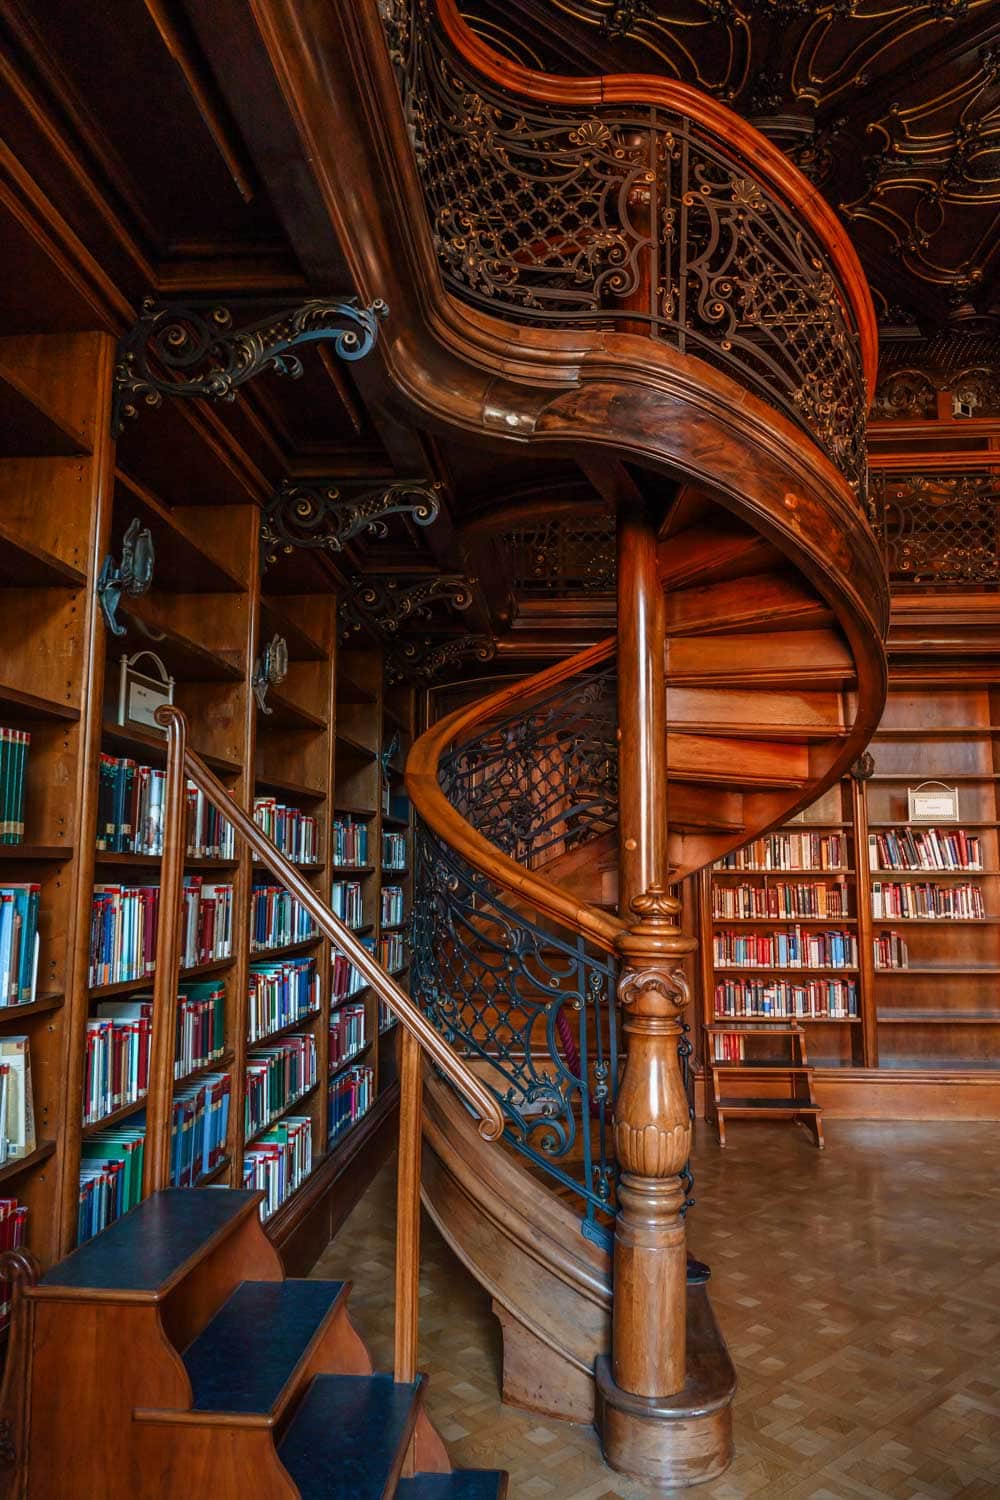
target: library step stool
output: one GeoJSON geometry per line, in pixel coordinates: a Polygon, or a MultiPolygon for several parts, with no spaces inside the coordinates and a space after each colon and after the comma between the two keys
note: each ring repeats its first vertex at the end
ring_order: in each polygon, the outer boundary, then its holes
{"type": "Polygon", "coordinates": [[[707,1026],[707,1061],[712,1073],[711,1108],[721,1146],[726,1146],[726,1118],[786,1118],[807,1127],[819,1149],[823,1149],[822,1111],[815,1098],[813,1082],[814,1071],[808,1062],[804,1030],[793,1020],[716,1022],[707,1026]],[[742,1084],[769,1090],[765,1095],[744,1094],[742,1084]],[[774,1085],[788,1088],[787,1098],[771,1091],[774,1085]],[[786,1056],[775,1056],[775,1042],[786,1047],[786,1056]]]}
{"type": "Polygon", "coordinates": [[[405,1385],[372,1371],[369,1353],[348,1318],[349,1282],[285,1279],[279,1256],[262,1230],[257,1210],[263,1194],[223,1189],[172,1189],[155,1194],[59,1264],[18,1297],[4,1395],[14,1456],[0,1493],[35,1500],[190,1500],[193,1495],[219,1500],[385,1500],[505,1500],[506,1476],[496,1471],[451,1471],[443,1445],[424,1411],[425,1376],[405,1385]]]}

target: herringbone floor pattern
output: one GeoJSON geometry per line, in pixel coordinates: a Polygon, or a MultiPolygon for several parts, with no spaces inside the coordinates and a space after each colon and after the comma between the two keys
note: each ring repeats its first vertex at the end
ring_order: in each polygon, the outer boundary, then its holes
{"type": "MultiPolygon", "coordinates": [[[[713,1266],[712,1298],[738,1370],[735,1462],[724,1479],[690,1493],[709,1500],[1000,1500],[1000,1129],[994,1124],[894,1124],[828,1121],[826,1152],[816,1152],[804,1132],[784,1124],[746,1124],[733,1129],[728,1149],[721,1153],[704,1125],[698,1127],[695,1160],[697,1205],[690,1218],[690,1248],[713,1266]]],[[[425,1217],[421,1309],[421,1363],[431,1377],[429,1409],[458,1466],[506,1467],[512,1475],[512,1500],[640,1500],[651,1493],[605,1468],[592,1430],[532,1416],[501,1404],[497,1390],[498,1335],[487,1297],[454,1258],[425,1217]]],[[[393,1219],[392,1167],[382,1173],[316,1267],[315,1275],[353,1277],[352,1310],[381,1368],[391,1367],[393,1219]]]]}

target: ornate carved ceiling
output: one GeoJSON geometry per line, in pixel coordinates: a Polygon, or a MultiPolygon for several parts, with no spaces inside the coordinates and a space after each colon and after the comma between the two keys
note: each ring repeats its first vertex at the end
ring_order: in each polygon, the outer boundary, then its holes
{"type": "Polygon", "coordinates": [[[562,72],[651,72],[692,83],[729,104],[775,139],[817,184],[848,225],[868,274],[883,324],[971,330],[995,329],[1000,320],[1000,7],[995,0],[464,0],[466,19],[498,49],[530,65],[562,72]]]}

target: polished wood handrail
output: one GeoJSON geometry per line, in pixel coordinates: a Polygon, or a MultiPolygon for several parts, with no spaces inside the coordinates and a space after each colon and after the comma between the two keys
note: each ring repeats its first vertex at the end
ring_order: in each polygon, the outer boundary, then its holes
{"type": "Polygon", "coordinates": [[[572,897],[542,875],[524,868],[497,848],[462,817],[445,796],[440,787],[438,764],[447,749],[464,741],[512,705],[527,707],[531,700],[613,657],[617,648],[616,637],[610,637],[520,682],[509,684],[488,697],[451,713],[427,730],[414,744],[407,759],[405,774],[407,790],[414,807],[429,828],[478,871],[510,893],[530,902],[535,908],[593,942],[602,951],[613,952],[627,925],[615,916],[572,897]]]}
{"type": "MultiPolygon", "coordinates": [[[[504,1130],[504,1116],[494,1096],[459,1057],[399,985],[355,935],[320,898],[297,869],[255,823],[196,753],[186,748],[183,759],[183,771],[273,873],[280,876],[287,889],[311,915],[321,931],[356,966],[367,983],[386,1004],[479,1117],[479,1131],[485,1140],[497,1140],[504,1130]]],[[[164,705],[156,711],[158,722],[166,728],[178,719],[184,722],[183,712],[174,705],[164,705]]],[[[170,741],[176,755],[179,739],[170,741]]]]}
{"type": "Polygon", "coordinates": [[[697,122],[736,150],[753,166],[791,212],[804,222],[825,249],[839,277],[858,330],[862,365],[870,401],[874,396],[878,362],[878,327],[871,293],[857,253],[845,229],[817,189],[776,145],[727,106],[681,81],[644,74],[602,75],[578,78],[532,70],[499,53],[473,32],[458,9],[457,0],[435,0],[438,17],[447,37],[460,56],[499,89],[551,106],[590,107],[597,105],[640,102],[673,110],[697,122]]]}

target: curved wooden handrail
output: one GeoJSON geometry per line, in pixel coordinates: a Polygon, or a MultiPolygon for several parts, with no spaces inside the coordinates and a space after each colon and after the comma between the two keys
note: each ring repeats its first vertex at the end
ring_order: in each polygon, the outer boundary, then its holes
{"type": "Polygon", "coordinates": [[[427,826],[478,871],[513,895],[528,900],[535,908],[591,941],[604,952],[615,952],[618,937],[627,930],[627,924],[615,916],[578,901],[543,876],[525,868],[499,850],[461,816],[441,791],[438,765],[445,750],[513,704],[526,705],[529,700],[615,655],[617,638],[611,637],[516,684],[509,684],[487,698],[457,710],[436,723],[415,742],[406,761],[405,780],[410,799],[427,826]]]}
{"type": "MultiPolygon", "coordinates": [[[[311,915],[323,934],[345,954],[438,1068],[447,1076],[454,1088],[479,1117],[479,1134],[488,1141],[498,1140],[504,1130],[504,1117],[495,1096],[474,1074],[408,996],[345,924],[338,919],[294,866],[251,819],[196,753],[188,749],[184,757],[185,774],[228,821],[311,915]]],[[[163,705],[157,712],[158,721],[169,729],[175,721],[185,722],[183,712],[175,705],[163,705]]]]}
{"type": "Polygon", "coordinates": [[[829,254],[850,304],[859,334],[861,359],[870,402],[874,395],[878,361],[878,330],[873,300],[858,256],[846,231],[819,192],[780,149],[731,109],[683,82],[644,74],[603,75],[578,78],[532,70],[500,54],[473,32],[458,10],[457,0],[435,0],[438,17],[448,38],[461,57],[498,88],[544,104],[589,107],[596,105],[639,102],[674,110],[710,130],[736,149],[755,167],[792,212],[805,222],[829,254]]]}

